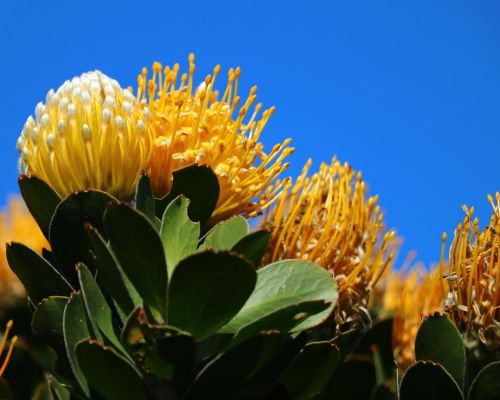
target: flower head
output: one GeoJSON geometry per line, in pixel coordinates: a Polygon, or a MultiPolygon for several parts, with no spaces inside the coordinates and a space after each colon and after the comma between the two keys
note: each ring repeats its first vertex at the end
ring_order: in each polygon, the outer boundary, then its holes
{"type": "Polygon", "coordinates": [[[463,222],[459,223],[454,233],[454,238],[451,244],[449,254],[449,265],[447,270],[443,267],[443,280],[448,292],[445,302],[445,308],[454,320],[460,330],[470,339],[479,339],[483,344],[499,347],[500,339],[500,194],[497,192],[495,201],[489,194],[488,199],[494,209],[488,226],[481,231],[479,227],[479,219],[473,218],[474,208],[463,207],[465,214],[463,222]]]}
{"type": "MultiPolygon", "coordinates": [[[[18,336],[14,336],[11,340],[4,359],[0,367],[0,378],[1,378],[6,369],[11,357],[13,349],[16,344],[18,340],[18,336]]],[[[3,336],[0,345],[0,357],[3,353],[7,343],[10,332],[13,326],[13,321],[9,320],[6,325],[5,331],[3,332],[3,336]]]]}
{"type": "Polygon", "coordinates": [[[310,177],[307,176],[311,163],[310,159],[293,186],[288,182],[279,182],[275,185],[286,185],[286,189],[279,194],[275,206],[265,214],[263,226],[271,230],[271,240],[266,256],[266,263],[288,258],[313,261],[331,271],[339,285],[339,307],[338,318],[342,323],[360,314],[367,314],[365,307],[369,294],[386,267],[392,263],[395,234],[393,231],[385,232],[383,216],[377,203],[377,197],[366,198],[366,186],[361,177],[361,173],[357,173],[347,164],[341,164],[334,158],[330,165],[322,164],[318,172],[310,177]]]}
{"type": "Polygon", "coordinates": [[[428,271],[421,265],[417,265],[409,271],[403,268],[398,271],[390,270],[382,279],[381,285],[382,287],[380,303],[382,317],[393,316],[393,340],[394,356],[400,367],[405,370],[415,362],[415,352],[414,343],[423,317],[438,311],[442,310],[444,297],[442,292],[440,278],[440,269],[436,267],[428,271]]]}
{"type": "MultiPolygon", "coordinates": [[[[17,197],[12,197],[9,201],[8,207],[0,213],[0,242],[3,244],[12,241],[22,242],[36,251],[40,253],[43,247],[50,247],[35,221],[26,208],[22,199],[17,197]]],[[[6,257],[6,250],[4,244],[0,248],[0,307],[9,305],[21,299],[25,299],[25,291],[23,286],[16,276],[9,267],[6,257]]]]}
{"type": "Polygon", "coordinates": [[[61,197],[78,190],[91,188],[104,190],[122,199],[127,199],[133,196],[140,173],[147,168],[152,146],[152,134],[147,121],[149,114],[147,110],[141,110],[136,99],[130,91],[122,89],[116,80],[110,78],[98,71],[87,73],[66,82],[56,91],[50,90],[47,95],[45,104],[39,102],[35,109],[35,118],[30,116],[27,120],[17,143],[17,148],[20,153],[19,167],[21,171],[29,175],[36,175],[47,182],[61,197]]]}
{"type": "Polygon", "coordinates": [[[254,106],[256,99],[256,87],[252,88],[246,100],[241,98],[238,90],[240,73],[239,68],[229,70],[227,85],[221,97],[215,87],[215,83],[220,71],[220,66],[215,67],[212,75],[208,75],[200,85],[195,88],[194,76],[195,67],[193,54],[189,55],[189,73],[183,73],[179,80],[179,65],[164,68],[157,61],[153,65],[150,79],[145,67],[138,78],[138,99],[150,108],[155,135],[154,146],[149,171],[154,192],[158,196],[163,196],[172,188],[172,171],[194,163],[209,165],[217,176],[220,184],[220,196],[212,218],[213,223],[237,214],[242,214],[248,217],[257,215],[271,203],[275,193],[269,190],[269,186],[288,165],[284,160],[293,150],[287,147],[289,140],[275,146],[268,155],[264,152],[263,145],[259,140],[262,131],[274,111],[274,107],[266,110],[259,116],[262,107],[260,103],[254,106]]]}

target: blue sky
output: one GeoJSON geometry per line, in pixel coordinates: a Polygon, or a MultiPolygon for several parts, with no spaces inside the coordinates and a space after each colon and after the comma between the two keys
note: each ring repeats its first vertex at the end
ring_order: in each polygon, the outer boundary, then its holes
{"type": "Polygon", "coordinates": [[[0,204],[4,204],[8,194],[17,191],[15,142],[25,120],[49,89],[58,87],[64,80],[92,69],[98,69],[115,78],[124,86],[134,85],[140,68],[157,60],[165,63],[186,62],[188,52],[195,52],[200,80],[219,62],[225,71],[231,66],[241,65],[243,87],[259,86],[258,98],[266,105],[276,105],[277,111],[265,130],[264,141],[268,147],[290,135],[296,148],[290,173],[296,175],[308,157],[313,157],[315,167],[335,154],[361,171],[373,194],[378,193],[389,225],[396,228],[405,241],[400,259],[413,248],[419,259],[429,263],[439,258],[441,231],[451,232],[462,217],[461,204],[474,204],[483,224],[487,222],[491,210],[485,196],[500,189],[499,147],[500,133],[500,1],[374,1],[272,2],[266,1],[168,2],[129,2],[123,0],[115,3],[101,1],[69,2],[44,1],[40,2],[11,1],[3,5],[0,17],[0,38],[2,89],[0,100],[1,141],[0,146],[0,204]]]}

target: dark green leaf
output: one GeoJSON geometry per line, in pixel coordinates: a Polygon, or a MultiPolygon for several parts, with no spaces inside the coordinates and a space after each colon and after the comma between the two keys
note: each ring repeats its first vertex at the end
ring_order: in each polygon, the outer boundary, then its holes
{"type": "Polygon", "coordinates": [[[198,253],[182,260],[174,271],[169,288],[168,299],[168,323],[192,334],[199,342],[215,332],[232,318],[238,312],[250,295],[255,286],[256,274],[251,265],[245,260],[237,255],[224,252],[216,253],[207,251],[202,253],[198,253]]]}
{"type": "Polygon", "coordinates": [[[142,174],[137,186],[135,201],[135,205],[137,210],[141,211],[145,215],[146,215],[151,222],[155,226],[158,230],[160,226],[160,220],[156,217],[155,210],[156,206],[156,202],[154,198],[151,186],[150,179],[146,174],[142,174]]]}
{"type": "Polygon", "coordinates": [[[161,237],[165,253],[168,271],[170,277],[179,261],[195,252],[196,252],[198,242],[200,234],[200,226],[199,222],[192,222],[188,216],[188,212],[189,200],[183,196],[179,196],[172,201],[167,207],[163,215],[160,232],[161,237]]]}
{"type": "Polygon", "coordinates": [[[460,334],[452,321],[448,317],[436,314],[425,318],[420,327],[415,342],[415,350],[416,360],[431,361],[441,364],[455,380],[460,388],[463,386],[465,371],[465,348],[460,334]]]}
{"type": "Polygon", "coordinates": [[[220,222],[212,228],[212,229],[206,236],[202,249],[223,250],[229,250],[241,239],[249,233],[249,225],[245,218],[238,216],[234,216],[227,220],[220,222]]]}
{"type": "Polygon", "coordinates": [[[500,360],[489,364],[481,370],[472,383],[469,393],[468,400],[496,400],[500,399],[500,360]]]}
{"type": "Polygon", "coordinates": [[[121,267],[139,294],[149,306],[164,314],[166,305],[166,297],[168,278],[164,252],[161,239],[155,229],[147,219],[137,211],[124,203],[110,205],[104,217],[106,229],[108,234],[111,248],[121,267]]]}
{"type": "Polygon", "coordinates": [[[209,166],[192,165],[173,172],[173,182],[171,192],[163,198],[157,201],[156,208],[156,215],[161,218],[165,209],[171,201],[181,194],[191,200],[188,210],[189,216],[192,221],[200,221],[202,226],[207,222],[212,213],[215,209],[219,195],[220,190],[217,177],[209,166]]]}
{"type": "MultiPolygon", "coordinates": [[[[71,400],[70,392],[67,387],[60,382],[53,376],[49,376],[48,380],[49,382],[52,393],[56,400],[71,400]]],[[[34,396],[32,400],[40,400],[44,398],[44,397],[39,398],[34,396]]],[[[49,392],[45,398],[52,399],[52,397],[49,392]]]]}
{"type": "MultiPolygon", "coordinates": [[[[93,257],[93,264],[97,271],[101,283],[111,295],[119,308],[126,316],[133,310],[135,306],[131,296],[134,291],[127,288],[127,283],[131,285],[120,269],[103,239],[97,230],[87,223],[86,230],[87,234],[90,240],[93,257]]],[[[138,305],[140,300],[136,299],[138,305]]]]}
{"type": "Polygon", "coordinates": [[[310,262],[295,260],[284,260],[269,265],[257,271],[257,284],[251,296],[237,315],[223,329],[227,332],[235,332],[241,328],[259,320],[264,317],[287,307],[310,301],[318,301],[330,303],[327,309],[317,314],[311,315],[292,329],[298,331],[308,329],[320,324],[330,315],[335,305],[338,296],[336,283],[328,271],[310,262]]]}
{"type": "Polygon", "coordinates": [[[462,395],[458,386],[449,373],[441,366],[432,362],[419,361],[407,370],[401,382],[400,393],[400,400],[462,400],[462,395]]]}
{"type": "Polygon", "coordinates": [[[344,363],[339,367],[325,387],[318,398],[318,400],[328,400],[332,399],[353,400],[370,399],[371,395],[375,385],[375,373],[373,364],[365,361],[351,360],[344,363]]]}
{"type": "Polygon", "coordinates": [[[8,383],[5,379],[1,378],[0,379],[0,399],[5,400],[9,400],[13,399],[13,397],[12,392],[8,383]]]}
{"type": "Polygon", "coordinates": [[[302,399],[306,400],[319,393],[330,379],[340,360],[340,352],[338,347],[328,342],[314,342],[306,345],[292,363],[283,376],[279,381],[286,387],[292,398],[297,400],[302,399]]]}
{"type": "Polygon", "coordinates": [[[63,318],[64,310],[68,297],[54,296],[42,300],[37,307],[33,315],[32,324],[33,331],[41,337],[56,353],[58,357],[56,368],[61,374],[68,375],[70,370],[69,363],[65,348],[63,330],[63,318]]]}
{"type": "Polygon", "coordinates": [[[88,190],[71,194],[62,201],[57,207],[50,226],[50,242],[52,246],[52,250],[63,274],[72,284],[76,284],[77,280],[76,272],[74,268],[77,262],[83,262],[87,265],[92,265],[91,255],[89,252],[90,245],[84,227],[86,224],[90,224],[104,234],[103,224],[102,220],[105,209],[114,199],[106,193],[95,190],[88,190]]]}
{"type": "Polygon", "coordinates": [[[376,323],[363,337],[359,346],[355,353],[369,355],[373,354],[375,366],[377,374],[377,382],[380,383],[391,378],[394,372],[394,362],[392,344],[393,319],[386,319],[376,323]]]}
{"type": "Polygon", "coordinates": [[[111,309],[107,303],[94,278],[88,269],[84,264],[80,263],[77,268],[81,288],[88,316],[91,323],[95,331],[97,338],[101,338],[100,333],[119,350],[126,354],[126,352],[121,343],[115,331],[113,320],[113,315],[111,309]]]}
{"type": "Polygon", "coordinates": [[[356,329],[351,329],[341,333],[332,339],[331,342],[339,347],[341,352],[341,359],[344,360],[352,351],[357,345],[363,333],[356,329]]]}
{"type": "Polygon", "coordinates": [[[76,352],[78,363],[89,383],[101,396],[107,400],[121,400],[125,399],[146,400],[151,398],[146,389],[142,379],[131,365],[111,348],[105,346],[95,341],[86,340],[79,343],[76,348],[76,352]]]}
{"type": "Polygon", "coordinates": [[[89,395],[89,390],[87,382],[77,362],[76,355],[76,347],[77,343],[85,339],[90,339],[91,335],[88,326],[88,322],[86,314],[85,304],[82,296],[80,292],[76,293],[73,293],[66,305],[63,318],[63,328],[66,350],[72,370],[80,386],[86,395],[89,395]]]}
{"type": "Polygon", "coordinates": [[[202,371],[197,376],[186,398],[189,399],[207,398],[211,399],[220,398],[226,396],[250,379],[270,361],[274,357],[281,346],[283,341],[283,336],[276,332],[262,332],[250,339],[222,353],[204,367],[202,371]]]}
{"type": "Polygon", "coordinates": [[[56,208],[62,199],[44,182],[35,176],[30,177],[23,175],[19,177],[18,182],[21,194],[26,204],[28,209],[39,226],[45,236],[49,239],[49,229],[51,220],[56,208]]]}
{"type": "Polygon", "coordinates": [[[389,386],[386,384],[379,384],[375,389],[372,396],[372,400],[398,400],[398,397],[395,391],[395,389],[393,389],[389,386]]]}
{"type": "Polygon", "coordinates": [[[266,230],[258,230],[247,235],[242,238],[232,247],[232,251],[240,254],[246,257],[255,267],[259,266],[267,248],[270,238],[270,232],[266,230]]]}
{"type": "Polygon", "coordinates": [[[25,287],[31,300],[37,305],[41,300],[50,296],[68,296],[72,292],[72,288],[60,274],[45,260],[35,252],[23,244],[13,242],[7,245],[6,252],[7,259],[10,267],[18,277],[25,287]]]}

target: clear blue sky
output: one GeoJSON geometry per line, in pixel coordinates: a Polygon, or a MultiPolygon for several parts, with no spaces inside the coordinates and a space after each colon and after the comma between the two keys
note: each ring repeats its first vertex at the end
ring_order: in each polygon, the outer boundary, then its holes
{"type": "Polygon", "coordinates": [[[451,232],[462,216],[460,204],[475,204],[478,214],[486,224],[490,211],[485,195],[500,190],[500,1],[327,1],[319,2],[223,1],[129,2],[13,1],[3,2],[0,17],[0,37],[2,92],[0,99],[0,117],[2,133],[0,160],[0,204],[4,203],[8,194],[17,191],[15,141],[26,118],[50,88],[55,88],[65,80],[88,70],[98,69],[115,78],[124,86],[134,85],[140,68],[157,60],[164,63],[185,62],[189,52],[195,52],[200,80],[218,62],[225,69],[238,64],[243,68],[243,86],[259,85],[259,98],[266,105],[276,105],[277,112],[266,129],[264,141],[268,146],[291,135],[297,149],[290,172],[296,175],[309,155],[318,164],[336,154],[362,171],[372,193],[378,193],[389,224],[404,237],[403,255],[414,248],[420,259],[428,263],[439,258],[441,231],[451,232]]]}

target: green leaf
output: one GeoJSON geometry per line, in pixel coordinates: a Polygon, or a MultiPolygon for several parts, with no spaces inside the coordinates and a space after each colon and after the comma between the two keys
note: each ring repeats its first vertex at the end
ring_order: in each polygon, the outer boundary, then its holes
{"type": "Polygon", "coordinates": [[[338,347],[328,342],[313,342],[306,345],[292,363],[280,380],[285,386],[293,399],[299,400],[307,400],[319,393],[330,379],[340,361],[340,351],[338,347]]]}
{"type": "Polygon", "coordinates": [[[232,247],[232,251],[240,254],[246,257],[256,268],[259,266],[267,248],[270,238],[270,232],[266,230],[259,230],[254,232],[250,233],[242,238],[232,247]]]}
{"type": "Polygon", "coordinates": [[[481,370],[473,381],[470,389],[468,399],[471,400],[498,400],[500,397],[500,360],[489,364],[481,370]]]}
{"type": "Polygon", "coordinates": [[[127,354],[120,341],[115,331],[112,311],[89,270],[82,262],[77,267],[79,278],[81,288],[87,312],[91,324],[94,328],[97,338],[101,338],[100,334],[104,335],[104,337],[118,349],[125,354],[127,354]]]}
{"type": "Polygon", "coordinates": [[[181,194],[191,200],[188,210],[189,218],[193,221],[199,221],[202,226],[207,222],[215,208],[218,200],[220,189],[217,177],[213,171],[207,166],[191,165],[173,172],[173,181],[172,188],[168,195],[157,201],[156,206],[156,215],[160,218],[162,217],[165,209],[171,201],[181,194]]]}
{"type": "Polygon", "coordinates": [[[64,310],[68,298],[60,296],[53,296],[42,300],[34,312],[32,322],[32,329],[37,334],[55,351],[58,357],[56,368],[62,374],[67,375],[70,370],[69,364],[64,343],[63,328],[63,318],[64,310]]]}
{"type": "Polygon", "coordinates": [[[196,252],[198,242],[200,234],[200,226],[199,222],[193,222],[189,219],[188,212],[189,200],[183,196],[179,196],[172,201],[166,208],[162,219],[160,233],[165,253],[168,271],[170,277],[179,261],[195,252],[196,252]]]}
{"type": "Polygon", "coordinates": [[[77,343],[85,339],[90,339],[91,335],[88,326],[85,305],[82,294],[79,292],[71,295],[64,309],[63,322],[63,327],[65,346],[69,361],[74,374],[83,392],[88,396],[89,392],[88,384],[78,364],[76,356],[76,347],[77,343]]]}
{"type": "Polygon", "coordinates": [[[153,195],[150,179],[144,172],[141,176],[137,186],[135,201],[135,205],[136,209],[140,211],[147,216],[151,223],[158,229],[160,228],[160,220],[156,217],[155,210],[156,206],[156,202],[153,195]]]}
{"type": "Polygon", "coordinates": [[[357,345],[363,333],[358,329],[351,329],[346,331],[342,332],[331,340],[332,343],[337,345],[340,349],[341,353],[341,360],[344,360],[352,351],[357,345]]]}
{"type": "Polygon", "coordinates": [[[393,320],[390,318],[378,322],[369,329],[367,333],[363,336],[360,344],[356,352],[362,354],[370,356],[373,355],[377,378],[377,383],[390,379],[393,375],[395,369],[392,345],[393,320]]]}
{"type": "Polygon", "coordinates": [[[82,262],[88,265],[92,265],[92,259],[89,250],[90,246],[84,226],[89,223],[102,233],[104,232],[102,219],[105,210],[110,203],[116,200],[106,193],[95,190],[88,190],[71,194],[62,201],[57,207],[51,222],[49,237],[53,252],[63,274],[72,284],[76,284],[78,280],[76,272],[74,267],[77,262],[82,262]]]}
{"type": "Polygon", "coordinates": [[[240,398],[236,396],[231,397],[232,392],[236,390],[244,383],[248,381],[267,365],[273,358],[280,348],[283,342],[283,336],[277,332],[272,331],[268,332],[262,332],[246,341],[220,354],[206,365],[199,373],[195,379],[185,399],[214,398],[224,398],[226,395],[229,398],[240,398]]]}
{"type": "Polygon", "coordinates": [[[351,400],[370,399],[372,391],[375,385],[375,373],[373,364],[365,361],[355,360],[349,360],[341,365],[324,388],[317,400],[327,400],[334,399],[351,400]]]}
{"type": "Polygon", "coordinates": [[[237,315],[223,329],[227,332],[234,332],[246,325],[253,323],[266,316],[277,312],[281,309],[310,301],[318,301],[330,303],[327,309],[318,314],[312,315],[293,328],[294,332],[311,328],[325,321],[333,310],[338,297],[336,282],[331,276],[329,272],[313,263],[299,260],[284,260],[269,265],[257,271],[257,284],[251,296],[237,315]]]}
{"type": "Polygon", "coordinates": [[[146,304],[164,314],[166,306],[166,297],[168,278],[163,246],[159,235],[149,221],[137,211],[124,203],[111,205],[105,214],[104,219],[106,230],[108,234],[111,248],[122,269],[146,304]]]}
{"type": "Polygon", "coordinates": [[[119,268],[116,261],[107,246],[102,237],[96,229],[87,224],[86,231],[90,241],[93,257],[93,264],[98,273],[99,281],[111,295],[120,310],[127,316],[134,308],[136,304],[140,304],[141,300],[137,294],[133,300],[131,294],[136,293],[131,284],[119,268]]]}
{"type": "Polygon", "coordinates": [[[146,400],[151,398],[146,389],[142,379],[131,365],[121,356],[112,349],[92,340],[84,340],[79,343],[76,348],[76,352],[78,363],[91,387],[93,387],[101,396],[107,400],[121,400],[125,399],[146,400]]]}
{"type": "Polygon", "coordinates": [[[398,400],[398,397],[394,390],[392,389],[390,384],[382,383],[384,384],[379,384],[375,389],[372,396],[372,400],[398,400]]]}
{"type": "MultiPolygon", "coordinates": [[[[49,376],[48,380],[52,393],[56,400],[71,400],[71,396],[70,392],[67,387],[60,382],[53,376],[49,376]]],[[[53,399],[49,392],[46,398],[49,399],[53,399]]],[[[35,400],[39,400],[39,397],[34,396],[32,400],[37,399],[35,400]]]]}
{"type": "Polygon", "coordinates": [[[463,386],[465,371],[465,348],[460,334],[452,321],[448,317],[436,314],[425,318],[420,327],[415,342],[415,350],[416,360],[431,361],[441,364],[454,379],[460,388],[463,386]]]}
{"type": "Polygon", "coordinates": [[[419,361],[407,370],[401,382],[400,393],[400,400],[462,400],[462,395],[459,388],[454,380],[448,372],[441,366],[432,362],[419,361]]]}
{"type": "Polygon", "coordinates": [[[6,255],[10,267],[24,285],[29,296],[34,304],[38,304],[41,300],[50,296],[68,296],[72,292],[72,288],[64,278],[45,260],[35,252],[23,244],[13,242],[6,247],[6,255]]]}
{"type": "Polygon", "coordinates": [[[250,295],[255,286],[256,274],[251,265],[244,259],[236,255],[225,252],[216,253],[207,251],[203,253],[197,253],[182,260],[173,272],[168,294],[168,323],[193,335],[199,342],[215,332],[226,323],[238,312],[250,295]]]}
{"type": "Polygon", "coordinates": [[[249,233],[249,225],[245,218],[238,216],[234,216],[227,220],[218,223],[207,235],[201,249],[224,250],[229,250],[241,239],[249,233]]]}
{"type": "Polygon", "coordinates": [[[51,220],[56,208],[61,200],[58,194],[43,181],[36,177],[35,176],[29,177],[25,175],[21,175],[18,180],[18,184],[23,198],[27,207],[43,233],[48,239],[49,235],[49,229],[51,220]]]}

